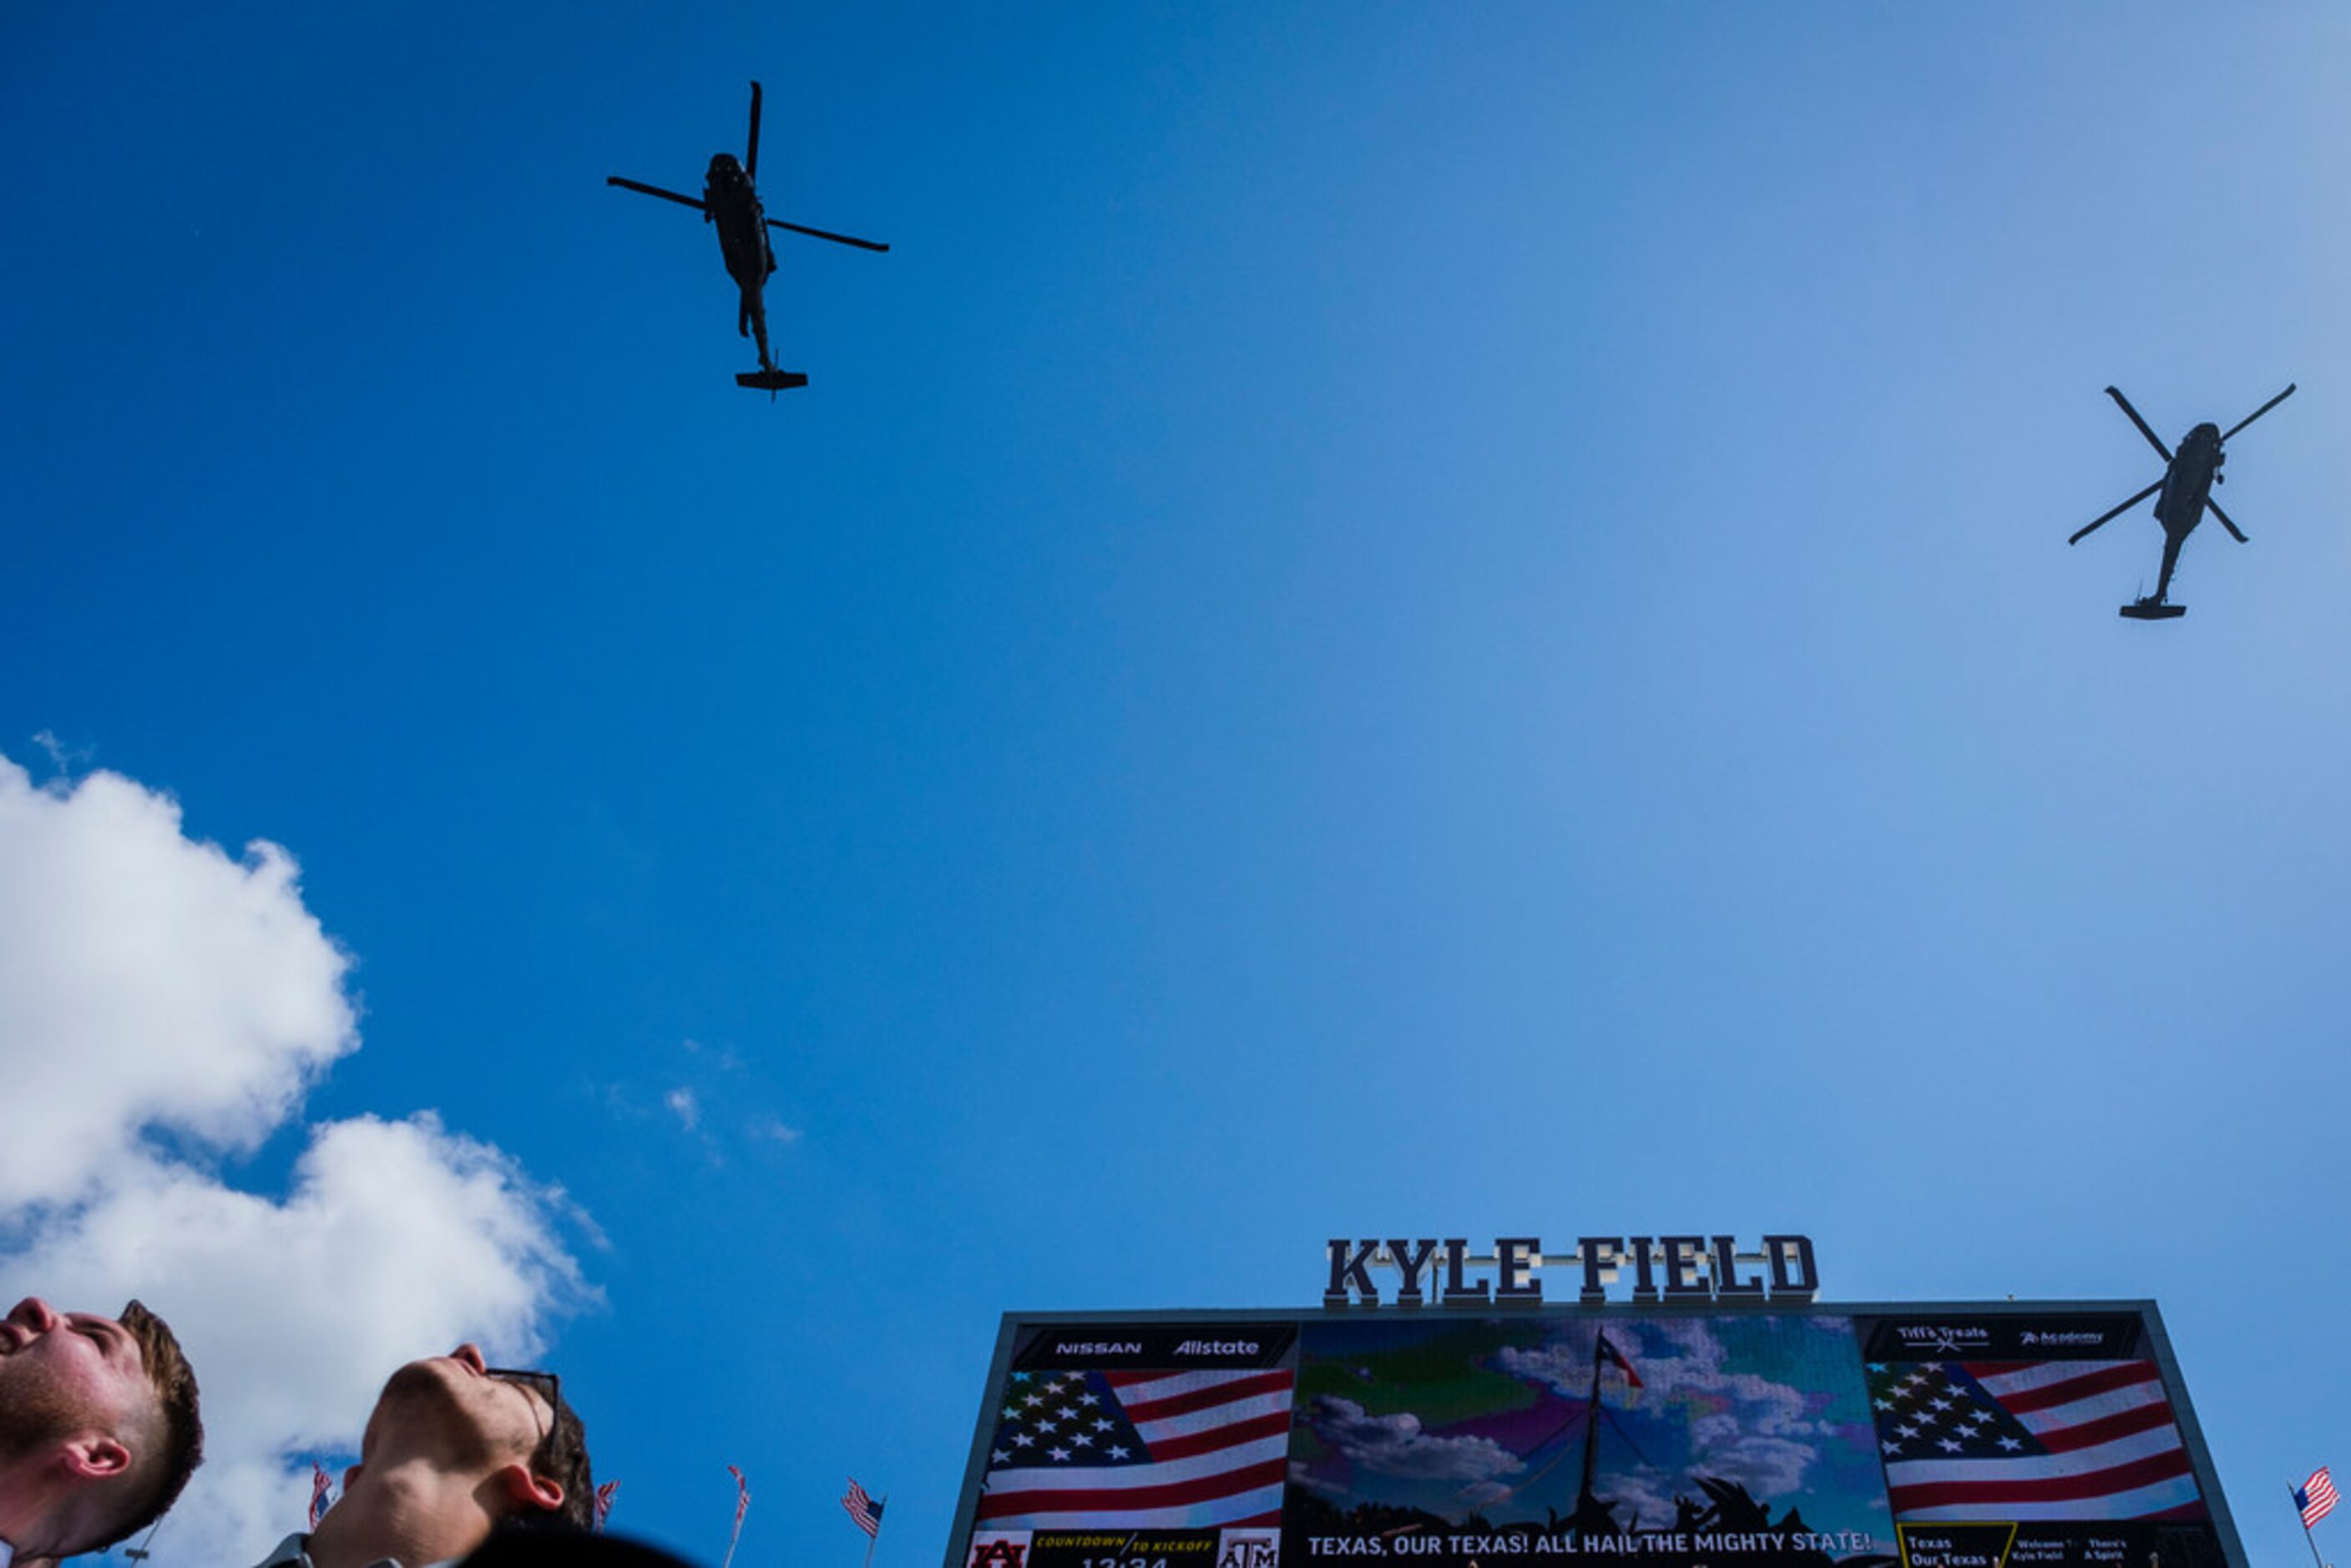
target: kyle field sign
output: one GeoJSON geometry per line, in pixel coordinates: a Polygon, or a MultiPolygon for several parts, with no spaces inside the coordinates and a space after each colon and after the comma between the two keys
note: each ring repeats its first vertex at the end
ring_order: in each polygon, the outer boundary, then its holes
{"type": "Polygon", "coordinates": [[[1382,1298],[1370,1270],[1389,1269],[1400,1276],[1394,1300],[1400,1306],[1489,1307],[1534,1305],[1545,1300],[1541,1269],[1557,1269],[1578,1281],[1577,1301],[1589,1306],[1606,1302],[1609,1288],[1629,1271],[1632,1302],[1810,1302],[1817,1296],[1819,1280],[1813,1242],[1803,1234],[1766,1234],[1759,1250],[1740,1250],[1733,1235],[1697,1235],[1579,1237],[1571,1252],[1545,1254],[1540,1237],[1497,1237],[1490,1251],[1471,1254],[1468,1239],[1332,1239],[1327,1244],[1329,1270],[1323,1306],[1377,1305],[1382,1298]]]}

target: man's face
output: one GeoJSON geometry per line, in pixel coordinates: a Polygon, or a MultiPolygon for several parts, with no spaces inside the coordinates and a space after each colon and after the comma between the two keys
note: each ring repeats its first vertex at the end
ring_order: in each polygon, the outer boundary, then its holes
{"type": "Polygon", "coordinates": [[[121,1437],[155,1399],[137,1342],[118,1320],[91,1313],[58,1312],[36,1296],[18,1302],[0,1322],[0,1452],[17,1451],[88,1433],[121,1437]]]}
{"type": "Polygon", "coordinates": [[[376,1463],[393,1456],[424,1455],[448,1469],[486,1471],[512,1462],[530,1462],[551,1429],[556,1415],[545,1396],[526,1385],[489,1375],[480,1349],[467,1343],[446,1355],[404,1364],[389,1379],[368,1424],[362,1445],[362,1463],[376,1463]]]}

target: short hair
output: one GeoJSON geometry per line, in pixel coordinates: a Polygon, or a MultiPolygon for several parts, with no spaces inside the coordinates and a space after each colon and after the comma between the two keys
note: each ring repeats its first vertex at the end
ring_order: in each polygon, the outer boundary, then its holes
{"type": "Polygon", "coordinates": [[[139,1346],[147,1380],[156,1395],[160,1419],[155,1424],[161,1449],[151,1457],[146,1451],[137,1455],[123,1514],[113,1532],[80,1550],[98,1551],[118,1543],[162,1516],[178,1498],[203,1456],[203,1435],[197,1384],[192,1368],[170,1326],[135,1298],[123,1308],[119,1320],[139,1346]]]}
{"type": "Polygon", "coordinates": [[[563,1502],[552,1511],[526,1507],[512,1511],[499,1521],[504,1528],[590,1531],[594,1528],[593,1484],[590,1456],[584,1435],[584,1425],[559,1388],[556,1394],[552,1423],[547,1437],[533,1449],[528,1461],[532,1472],[555,1481],[564,1490],[563,1502]]]}

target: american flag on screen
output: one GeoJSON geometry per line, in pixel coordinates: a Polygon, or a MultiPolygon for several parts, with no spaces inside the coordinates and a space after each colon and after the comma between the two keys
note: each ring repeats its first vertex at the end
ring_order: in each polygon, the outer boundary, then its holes
{"type": "Polygon", "coordinates": [[[1121,1372],[1017,1373],[1008,1381],[976,1517],[979,1526],[995,1530],[1087,1528],[1202,1528],[1279,1523],[1287,1464],[1293,1375],[1286,1371],[1121,1372]]]}
{"type": "Polygon", "coordinates": [[[1866,1369],[1891,1505],[1897,1521],[2089,1521],[2206,1518],[2186,1449],[2152,1361],[2032,1363],[1871,1363],[1866,1369]]]}
{"type": "Polygon", "coordinates": [[[2337,1494],[2327,1467],[2320,1467],[2294,1495],[2306,1531],[2335,1509],[2337,1501],[2337,1494]]]}

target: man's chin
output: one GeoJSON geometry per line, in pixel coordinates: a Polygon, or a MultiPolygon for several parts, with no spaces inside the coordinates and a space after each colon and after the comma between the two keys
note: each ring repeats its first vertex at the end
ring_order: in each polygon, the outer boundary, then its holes
{"type": "Polygon", "coordinates": [[[443,1357],[411,1363],[396,1370],[386,1383],[370,1423],[370,1430],[380,1445],[379,1454],[424,1453],[444,1466],[463,1468],[488,1462],[490,1455],[465,1396],[466,1385],[476,1375],[453,1359],[443,1357]]]}
{"type": "Polygon", "coordinates": [[[383,1388],[380,1402],[408,1402],[422,1398],[445,1402],[454,1396],[456,1377],[463,1374],[457,1364],[448,1358],[433,1358],[409,1363],[400,1367],[391,1375],[383,1388]]]}

